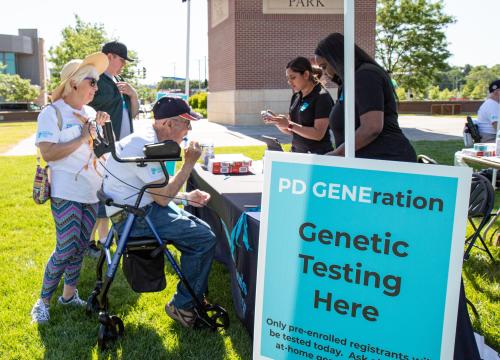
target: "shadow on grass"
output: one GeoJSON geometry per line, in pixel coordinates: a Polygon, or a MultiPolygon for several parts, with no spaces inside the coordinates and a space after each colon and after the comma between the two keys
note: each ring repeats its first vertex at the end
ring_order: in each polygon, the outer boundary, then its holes
{"type": "Polygon", "coordinates": [[[500,301],[500,293],[493,291],[488,286],[484,286],[477,281],[478,277],[484,280],[488,284],[498,283],[500,280],[500,269],[496,264],[492,264],[490,259],[487,255],[481,256],[474,252],[481,251],[476,249],[472,252],[470,257],[464,264],[463,273],[474,290],[483,294],[492,302],[496,302],[500,301]]]}
{"type": "MultiPolygon", "coordinates": [[[[187,352],[185,356],[193,355],[193,357],[180,357],[180,359],[226,359],[230,356],[225,352],[228,347],[232,349],[237,359],[251,359],[251,344],[252,340],[242,322],[237,316],[233,305],[230,279],[230,275],[224,265],[214,260],[209,278],[209,290],[207,298],[211,303],[220,305],[226,310],[229,316],[229,328],[215,332],[206,329],[194,331],[184,328],[177,323],[172,326],[172,329],[179,334],[179,349],[183,349],[182,340],[189,339],[185,345],[190,342],[191,346],[200,342],[199,337],[205,338],[204,343],[208,342],[209,348],[205,349],[195,357],[192,349],[187,352]],[[222,334],[230,342],[229,346],[217,343],[222,334]]],[[[178,279],[176,273],[169,264],[166,264],[166,272],[168,277],[168,282],[177,283],[178,279]]],[[[177,260],[179,253],[174,253],[177,260]]],[[[173,354],[170,354],[168,358],[171,359],[173,354]]]]}
{"type": "MultiPolygon", "coordinates": [[[[57,304],[57,298],[62,291],[62,279],[51,301],[50,318],[49,324],[38,327],[39,334],[45,350],[44,359],[78,358],[79,359],[92,358],[92,352],[97,343],[97,337],[99,325],[97,314],[87,316],[84,308],[66,307],[57,304]]],[[[110,315],[118,314],[125,321],[126,316],[137,302],[139,295],[130,289],[119,266],[109,291],[108,296],[110,315]]],[[[86,300],[95,287],[96,279],[97,260],[85,257],[78,286],[81,299],[86,300]]],[[[104,265],[102,274],[106,274],[107,266],[104,265]]]]}

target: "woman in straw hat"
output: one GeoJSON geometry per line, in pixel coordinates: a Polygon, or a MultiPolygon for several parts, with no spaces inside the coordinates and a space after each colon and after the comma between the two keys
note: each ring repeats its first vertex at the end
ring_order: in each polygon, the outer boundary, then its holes
{"type": "Polygon", "coordinates": [[[100,126],[110,117],[104,112],[96,112],[87,105],[93,98],[97,88],[97,81],[108,65],[108,59],[104,53],[95,53],[82,60],[72,60],[62,68],[60,85],[52,92],[53,104],[45,108],[39,115],[36,142],[43,158],[51,168],[51,208],[56,227],[56,246],[45,268],[40,298],[33,307],[31,314],[33,323],[43,323],[49,321],[49,302],[64,274],[64,285],[63,294],[58,299],[58,304],[84,306],[86,302],[80,299],[76,287],[79,278],[84,252],[88,245],[91,232],[95,222],[98,202],[96,194],[103,180],[92,165],[93,153],[91,146],[92,134],[96,132],[91,118],[100,126]]]}

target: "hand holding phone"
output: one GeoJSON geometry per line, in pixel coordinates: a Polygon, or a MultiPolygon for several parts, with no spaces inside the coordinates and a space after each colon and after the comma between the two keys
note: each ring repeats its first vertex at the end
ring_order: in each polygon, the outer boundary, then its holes
{"type": "Polygon", "coordinates": [[[276,114],[270,110],[262,110],[261,112],[261,116],[263,120],[266,124],[272,123],[271,118],[276,116],[276,114]]]}

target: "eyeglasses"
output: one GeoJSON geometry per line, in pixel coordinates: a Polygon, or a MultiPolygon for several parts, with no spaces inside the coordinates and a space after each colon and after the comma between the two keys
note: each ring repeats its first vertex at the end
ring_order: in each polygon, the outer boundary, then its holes
{"type": "Polygon", "coordinates": [[[183,123],[187,126],[188,130],[192,130],[191,121],[177,117],[176,119],[175,117],[175,120],[183,123]]]}
{"type": "Polygon", "coordinates": [[[97,83],[97,79],[90,77],[85,77],[84,80],[89,80],[91,88],[92,87],[96,87],[97,83]]]}

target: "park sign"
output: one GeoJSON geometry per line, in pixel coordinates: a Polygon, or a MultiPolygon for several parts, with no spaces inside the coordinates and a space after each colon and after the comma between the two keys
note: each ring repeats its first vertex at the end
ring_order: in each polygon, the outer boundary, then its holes
{"type": "Polygon", "coordinates": [[[266,14],[344,14],[344,0],[263,0],[263,13],[266,14]]]}
{"type": "Polygon", "coordinates": [[[259,243],[253,359],[405,359],[409,360],[452,359],[454,346],[464,239],[472,169],[466,168],[305,154],[269,152],[265,156],[264,183],[259,243]]]}

